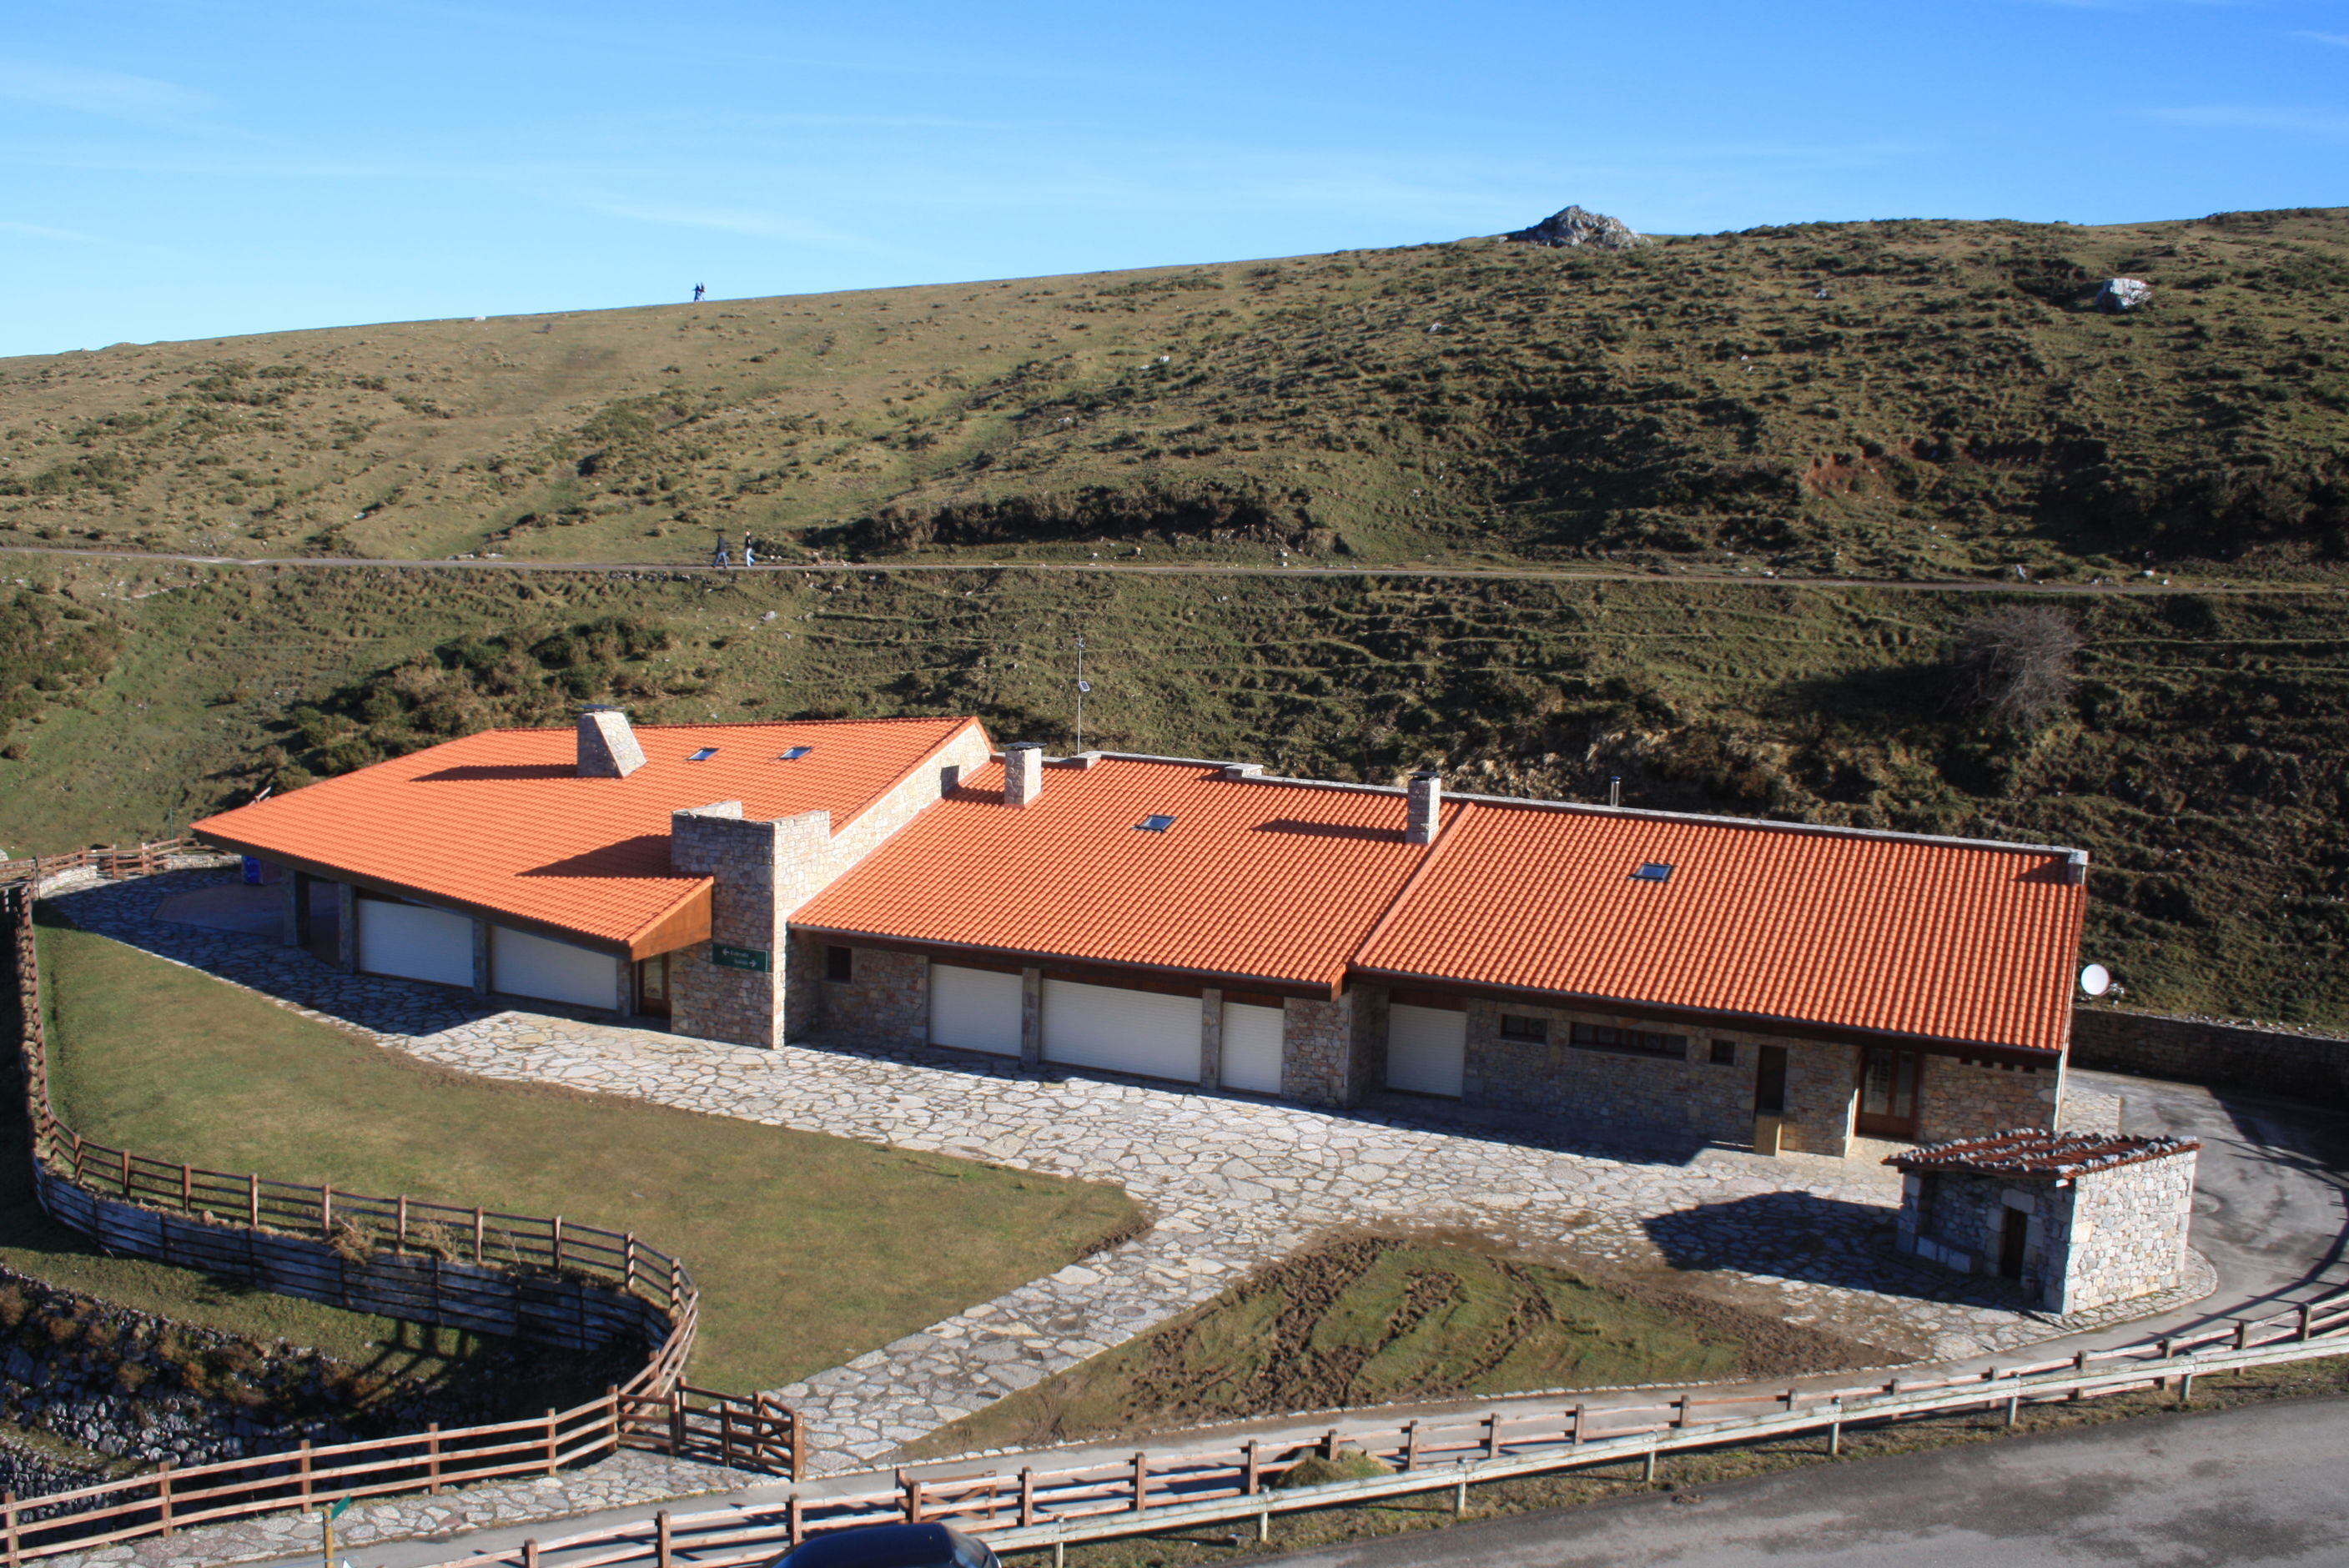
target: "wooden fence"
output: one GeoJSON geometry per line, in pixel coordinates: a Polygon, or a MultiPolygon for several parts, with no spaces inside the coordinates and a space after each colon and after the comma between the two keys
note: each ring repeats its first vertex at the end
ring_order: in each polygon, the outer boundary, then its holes
{"type": "Polygon", "coordinates": [[[191,838],[181,837],[142,843],[134,847],[99,846],[57,855],[0,861],[0,886],[20,884],[36,887],[44,879],[78,869],[95,869],[104,881],[149,875],[168,868],[171,861],[190,857],[212,857],[221,852],[191,838]]]}
{"type": "MultiPolygon", "coordinates": [[[[626,1446],[797,1477],[802,1451],[795,1413],[761,1397],[749,1400],[686,1386],[683,1373],[698,1326],[698,1294],[680,1260],[628,1234],[570,1222],[215,1171],[86,1140],[56,1116],[50,1095],[33,906],[39,880],[63,868],[57,856],[0,889],[12,931],[24,1083],[37,1195],[49,1214],[110,1250],[249,1282],[274,1292],[398,1318],[590,1350],[626,1338],[653,1347],[643,1368],[597,1399],[540,1418],[298,1449],[150,1474],[23,1501],[0,1493],[0,1544],[8,1568],[33,1560],[348,1496],[378,1495],[555,1471],[626,1446]]],[[[153,867],[183,849],[178,840],[112,862],[153,867]]]]}
{"type": "Polygon", "coordinates": [[[674,1514],[444,1562],[437,1568],[533,1568],[552,1557],[564,1568],[740,1568],[764,1563],[812,1534],[875,1523],[940,1522],[984,1537],[999,1553],[1229,1522],[1252,1522],[1266,1540],[1272,1515],[1451,1491],[1463,1512],[1469,1485],[1629,1462],[1652,1480],[1665,1454],[1812,1436],[1834,1455],[1847,1427],[2002,1409],[2009,1425],[2024,1404],[2075,1401],[2146,1387],[2173,1387],[2189,1402],[2196,1376],[2349,1354],[2349,1292],[2275,1316],[2235,1321],[2207,1331],[1957,1377],[1816,1390],[1520,1409],[1464,1419],[1335,1424],[1307,1442],[1266,1443],[1154,1458],[1144,1449],[1113,1464],[1064,1470],[991,1469],[949,1477],[896,1476],[894,1485],[847,1496],[789,1497],[772,1505],[674,1514]],[[1279,1480],[1311,1456],[1333,1458],[1350,1449],[1381,1460],[1389,1473],[1361,1480],[1284,1489],[1279,1480]]]}

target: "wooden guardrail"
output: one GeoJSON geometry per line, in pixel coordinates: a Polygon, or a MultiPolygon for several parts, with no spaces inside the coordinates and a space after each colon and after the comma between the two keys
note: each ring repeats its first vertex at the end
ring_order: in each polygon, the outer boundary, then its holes
{"type": "Polygon", "coordinates": [[[22,883],[36,887],[43,879],[78,869],[94,868],[105,881],[148,875],[165,868],[170,860],[188,856],[209,856],[219,852],[196,840],[185,836],[143,843],[134,847],[98,846],[53,856],[0,860],[0,885],[22,883]]]}
{"type": "MultiPolygon", "coordinates": [[[[539,1418],[298,1449],[153,1473],[22,1501],[0,1493],[0,1543],[7,1566],[345,1496],[377,1495],[555,1471],[626,1446],[797,1476],[802,1453],[796,1413],[761,1397],[749,1400],[686,1386],[683,1374],[698,1326],[699,1295],[681,1261],[630,1234],[570,1222],[217,1171],[88,1140],[64,1122],[53,1109],[33,906],[39,880],[61,868],[46,857],[37,872],[0,888],[12,931],[20,1051],[37,1196],[53,1217],[112,1250],[254,1283],[272,1291],[398,1318],[588,1349],[632,1337],[653,1347],[643,1368],[597,1399],[539,1418]]],[[[150,868],[180,847],[176,843],[140,847],[150,868]]]]}
{"type": "Polygon", "coordinates": [[[984,1537],[999,1553],[1247,1521],[1265,1540],[1272,1514],[1365,1503],[1415,1493],[1453,1491],[1463,1511],[1469,1485],[1634,1460],[1651,1480],[1664,1454],[1805,1435],[1821,1437],[1828,1455],[1839,1451],[1845,1428],[2002,1408],[2010,1425],[2023,1404],[2070,1401],[2173,1382],[2186,1402],[2197,1376],[2349,1354],[2349,1292],[2281,1315],[2233,1322],[2202,1332],[1957,1377],[1826,1389],[1596,1406],[1584,1403],[1457,1420],[1334,1424],[1311,1440],[1159,1456],[1142,1451],[1114,1464],[1059,1470],[993,1469],[951,1477],[914,1478],[899,1470],[893,1484],[863,1492],[653,1518],[440,1563],[437,1568],[531,1568],[552,1556],[566,1568],[749,1568],[816,1533],[878,1523],[940,1522],[984,1537]],[[1348,1449],[1371,1454],[1391,1472],[1364,1480],[1284,1489],[1278,1482],[1311,1456],[1332,1458],[1348,1449]]]}

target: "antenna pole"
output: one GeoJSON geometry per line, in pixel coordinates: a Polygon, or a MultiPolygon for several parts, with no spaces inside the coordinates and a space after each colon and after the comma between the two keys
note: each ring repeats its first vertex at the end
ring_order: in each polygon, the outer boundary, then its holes
{"type": "Polygon", "coordinates": [[[1081,634],[1076,637],[1077,686],[1075,701],[1075,750],[1081,753],[1083,749],[1083,707],[1084,696],[1089,688],[1083,674],[1084,640],[1081,634]]]}

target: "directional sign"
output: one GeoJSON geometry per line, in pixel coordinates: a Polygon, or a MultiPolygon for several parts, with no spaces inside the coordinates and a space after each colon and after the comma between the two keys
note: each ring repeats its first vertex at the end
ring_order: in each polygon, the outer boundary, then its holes
{"type": "Polygon", "coordinates": [[[771,972],[771,954],[769,950],[742,947],[713,943],[710,949],[710,960],[715,966],[750,972],[765,973],[771,972]]]}

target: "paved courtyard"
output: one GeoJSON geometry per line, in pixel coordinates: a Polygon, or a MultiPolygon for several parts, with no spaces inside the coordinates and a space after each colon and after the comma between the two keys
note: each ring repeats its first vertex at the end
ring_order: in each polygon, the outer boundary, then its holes
{"type": "MultiPolygon", "coordinates": [[[[220,872],[192,872],[66,893],[59,902],[77,923],[268,995],[422,1058],[489,1077],[552,1083],[789,1127],[1122,1184],[1154,1213],[1149,1233],[776,1392],[802,1409],[823,1470],[855,1466],[1161,1323],[1327,1229],[1365,1224],[1461,1228],[1619,1265],[1719,1270],[1744,1299],[1856,1338],[1937,1359],[2000,1350],[2177,1305],[2199,1290],[2065,1320],[2009,1308],[1892,1253],[1883,1241],[1899,1198],[1898,1180],[1870,1161],[1769,1160],[1733,1150],[1599,1143],[1535,1130],[1477,1125],[1415,1105],[1343,1113],[1062,1073],[939,1051],[760,1050],[492,1004],[432,986],[346,975],[255,935],[155,919],[163,896],[229,880],[220,872]]],[[[2083,1114],[2109,1118],[2110,1098],[2082,1097],[2083,1114]]]]}

